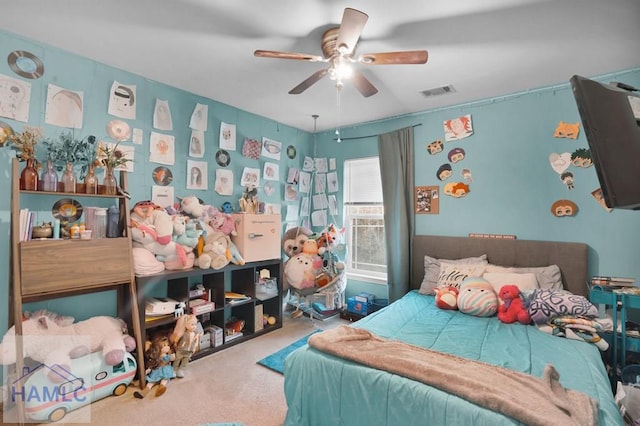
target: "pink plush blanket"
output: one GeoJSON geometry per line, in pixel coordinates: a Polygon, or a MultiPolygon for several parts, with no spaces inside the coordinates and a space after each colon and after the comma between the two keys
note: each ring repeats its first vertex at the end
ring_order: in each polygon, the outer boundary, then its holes
{"type": "Polygon", "coordinates": [[[555,425],[562,426],[574,425],[578,426],[597,425],[597,403],[587,395],[564,387],[559,382],[559,374],[552,365],[547,365],[541,378],[476,361],[407,344],[399,341],[380,338],[366,330],[345,326],[339,327],[312,335],[308,340],[309,346],[324,352],[378,369],[388,371],[432,386],[465,399],[471,402],[513,418],[525,424],[545,426],[555,425]]]}

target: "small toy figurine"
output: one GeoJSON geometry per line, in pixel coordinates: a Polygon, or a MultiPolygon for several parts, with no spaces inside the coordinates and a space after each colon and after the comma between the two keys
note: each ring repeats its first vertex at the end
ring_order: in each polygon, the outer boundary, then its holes
{"type": "Polygon", "coordinates": [[[198,321],[195,315],[189,314],[178,318],[171,337],[172,342],[175,348],[176,357],[173,363],[176,377],[180,378],[184,378],[184,370],[188,364],[192,355],[197,349],[202,333],[196,332],[198,321]]]}
{"type": "Polygon", "coordinates": [[[143,399],[154,386],[158,383],[158,388],[156,389],[155,396],[162,396],[166,391],[166,386],[170,380],[176,377],[174,370],[170,362],[175,359],[175,355],[171,350],[170,342],[168,337],[164,335],[160,335],[155,337],[151,342],[147,344],[147,348],[145,352],[146,364],[147,367],[146,374],[147,385],[143,390],[134,392],[134,397],[143,399]]]}

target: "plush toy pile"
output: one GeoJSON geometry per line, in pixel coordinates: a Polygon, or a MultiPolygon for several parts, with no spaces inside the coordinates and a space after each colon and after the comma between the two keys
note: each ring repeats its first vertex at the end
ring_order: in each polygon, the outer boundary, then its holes
{"type": "MultiPolygon", "coordinates": [[[[25,313],[22,325],[23,347],[23,355],[44,364],[50,368],[48,376],[53,382],[58,383],[66,380],[71,367],[71,360],[93,352],[101,351],[107,365],[117,365],[124,359],[125,351],[129,352],[135,349],[136,345],[134,338],[127,334],[126,324],[121,319],[105,316],[98,316],[74,323],[74,318],[61,316],[50,311],[40,310],[31,314],[25,313]]],[[[16,360],[16,354],[15,325],[5,333],[0,346],[0,364],[5,365],[15,364],[16,360]]]]}
{"type": "Polygon", "coordinates": [[[179,270],[194,267],[220,269],[230,263],[242,265],[244,260],[231,240],[229,235],[236,235],[235,223],[231,214],[223,212],[212,206],[204,204],[195,196],[188,196],[180,199],[178,204],[165,209],[149,201],[141,201],[136,203],[131,211],[131,232],[133,243],[133,260],[135,275],[142,276],[157,273],[166,270],[179,270]]]}

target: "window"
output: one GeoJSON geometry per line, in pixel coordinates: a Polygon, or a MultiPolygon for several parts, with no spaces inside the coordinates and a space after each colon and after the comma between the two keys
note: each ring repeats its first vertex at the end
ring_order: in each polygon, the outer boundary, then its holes
{"type": "Polygon", "coordinates": [[[344,167],[344,212],[346,232],[346,243],[349,248],[347,258],[347,272],[348,276],[359,280],[386,283],[387,276],[386,257],[386,248],[380,170],[378,157],[370,157],[349,160],[345,160],[344,167]]]}

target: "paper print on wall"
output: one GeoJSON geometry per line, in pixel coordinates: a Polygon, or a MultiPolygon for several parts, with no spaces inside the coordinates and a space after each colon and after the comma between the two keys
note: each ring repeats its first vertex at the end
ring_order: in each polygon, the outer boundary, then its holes
{"type": "Polygon", "coordinates": [[[322,193],[323,194],[317,194],[312,196],[313,209],[315,210],[327,208],[328,204],[328,202],[326,194],[322,193]]]}
{"type": "Polygon", "coordinates": [[[329,172],[327,175],[327,192],[331,193],[338,192],[339,188],[338,177],[337,172],[329,172]]]}
{"type": "Polygon", "coordinates": [[[269,197],[273,195],[274,195],[275,192],[277,188],[276,184],[271,180],[264,182],[263,189],[263,191],[265,195],[269,197]]]}
{"type": "Polygon", "coordinates": [[[165,208],[173,205],[174,195],[174,188],[169,186],[158,186],[154,185],[152,188],[152,201],[161,207],[165,208]]]}
{"type": "Polygon", "coordinates": [[[317,210],[312,212],[311,217],[311,222],[312,226],[317,227],[326,227],[327,223],[327,214],[326,210],[317,210]]]}
{"type": "Polygon", "coordinates": [[[220,126],[219,142],[219,146],[221,149],[225,149],[233,151],[236,151],[236,127],[234,124],[230,124],[222,122],[220,126]]]}
{"type": "Polygon", "coordinates": [[[280,159],[282,147],[282,143],[265,137],[262,137],[262,146],[261,155],[265,157],[273,159],[278,160],[280,159]]]}
{"type": "Polygon", "coordinates": [[[109,99],[108,112],[110,114],[122,118],[134,120],[136,119],[136,85],[127,85],[114,81],[111,87],[109,99]]]}
{"type": "Polygon", "coordinates": [[[463,178],[466,183],[470,183],[473,182],[471,170],[467,168],[465,168],[461,170],[461,174],[463,178]]]}
{"type": "Polygon", "coordinates": [[[207,131],[208,109],[208,105],[197,103],[191,116],[190,121],[190,128],[194,130],[207,131]]]}
{"type": "Polygon", "coordinates": [[[209,164],[205,161],[187,160],[187,184],[185,188],[195,190],[208,190],[208,184],[207,180],[208,172],[207,168],[209,164]]]}
{"type": "Polygon", "coordinates": [[[150,152],[149,161],[161,164],[172,165],[175,163],[175,139],[172,135],[167,135],[154,132],[151,132],[150,139],[150,152]]]}
{"type": "Polygon", "coordinates": [[[296,201],[299,199],[298,192],[295,186],[291,184],[286,184],[285,189],[284,199],[289,202],[296,201]]]}
{"type": "Polygon", "coordinates": [[[156,99],[153,118],[153,127],[159,130],[169,131],[173,131],[172,118],[171,113],[168,101],[164,100],[156,99]]]}
{"type": "Polygon", "coordinates": [[[591,194],[598,203],[605,211],[610,212],[613,210],[607,206],[603,196],[602,190],[601,188],[597,188],[591,192],[591,194]]]}
{"type": "Polygon", "coordinates": [[[452,149],[451,149],[448,154],[448,158],[450,162],[455,164],[456,163],[463,160],[465,157],[465,153],[464,149],[457,147],[452,149]]]}
{"type": "Polygon", "coordinates": [[[263,170],[263,179],[268,180],[279,180],[279,165],[274,163],[268,162],[267,161],[264,165],[263,170]]]}
{"type": "Polygon", "coordinates": [[[189,147],[189,156],[197,158],[203,158],[205,154],[205,136],[204,131],[198,130],[192,130],[191,135],[189,147]]]}
{"type": "Polygon", "coordinates": [[[415,214],[439,214],[439,186],[420,186],[415,188],[415,214]]]}
{"type": "Polygon", "coordinates": [[[132,142],[135,144],[142,144],[143,140],[143,130],[139,128],[134,128],[132,131],[132,142]]]}
{"type": "Polygon", "coordinates": [[[328,165],[327,158],[315,158],[314,162],[314,166],[317,173],[327,173],[328,171],[328,165]]]}
{"type": "Polygon", "coordinates": [[[249,188],[257,188],[260,183],[260,170],[256,168],[245,167],[242,174],[240,183],[242,187],[249,188]]]}
{"type": "Polygon", "coordinates": [[[328,198],[328,204],[329,214],[334,216],[338,214],[337,203],[337,199],[335,195],[329,195],[328,198]]]}
{"type": "Polygon", "coordinates": [[[571,162],[574,166],[584,168],[588,168],[592,166],[593,162],[590,150],[584,148],[580,148],[576,150],[571,154],[571,162]]]}
{"type": "Polygon", "coordinates": [[[302,193],[309,193],[310,189],[311,181],[311,174],[307,172],[302,171],[299,175],[299,191],[302,193]]]}
{"type": "Polygon", "coordinates": [[[560,178],[567,188],[567,189],[571,190],[574,189],[574,177],[573,173],[569,171],[564,171],[560,176],[560,178]]]}
{"type": "Polygon", "coordinates": [[[554,202],[551,207],[551,212],[554,216],[559,217],[564,217],[575,216],[578,212],[578,206],[573,201],[565,199],[561,199],[554,202]]]}
{"type": "Polygon", "coordinates": [[[219,195],[229,196],[233,195],[233,170],[227,169],[216,169],[215,190],[219,195]]]}
{"type": "Polygon", "coordinates": [[[82,128],[83,120],[83,92],[74,91],[62,88],[52,84],[48,85],[45,119],[45,123],[53,125],[68,128],[82,128]]]}
{"type": "Polygon", "coordinates": [[[303,216],[308,216],[310,212],[310,206],[309,197],[304,197],[301,199],[300,208],[300,215],[303,216]]]}
{"type": "Polygon", "coordinates": [[[286,206],[286,212],[285,221],[288,222],[297,222],[299,215],[299,206],[295,204],[290,204],[286,206]]]}
{"type": "Polygon", "coordinates": [[[443,194],[451,196],[455,198],[460,198],[466,196],[470,191],[469,185],[463,182],[451,182],[444,185],[443,194]]]}
{"type": "Polygon", "coordinates": [[[245,157],[257,160],[260,156],[261,148],[261,144],[256,140],[252,138],[245,137],[243,144],[242,151],[242,155],[245,157]]]}
{"type": "Polygon", "coordinates": [[[553,136],[555,138],[560,138],[577,139],[579,132],[580,126],[580,122],[572,123],[567,123],[560,121],[555,130],[553,136]]]}
{"type": "Polygon", "coordinates": [[[436,176],[439,180],[443,181],[449,178],[452,174],[452,166],[448,163],[444,163],[438,168],[436,172],[436,176]]]}
{"type": "Polygon", "coordinates": [[[311,157],[305,156],[303,163],[302,170],[306,172],[310,172],[314,170],[314,161],[311,157]]]}
{"type": "Polygon", "coordinates": [[[300,172],[298,168],[294,167],[290,167],[288,171],[287,179],[286,182],[290,184],[295,184],[297,185],[299,181],[299,176],[300,172]]]}
{"type": "Polygon", "coordinates": [[[273,215],[274,214],[280,214],[281,212],[282,207],[280,204],[270,203],[264,203],[264,213],[273,215]]]}
{"type": "Polygon", "coordinates": [[[336,158],[330,158],[329,161],[329,170],[336,170],[337,167],[336,158]]]}
{"type": "Polygon", "coordinates": [[[443,123],[445,135],[445,141],[450,141],[462,139],[467,137],[473,134],[472,122],[471,118],[471,114],[467,114],[456,118],[445,120],[443,123]]]}
{"type": "Polygon", "coordinates": [[[549,161],[552,168],[556,173],[561,174],[566,171],[571,164],[571,154],[567,152],[561,154],[555,153],[551,153],[549,156],[549,161]]]}
{"type": "Polygon", "coordinates": [[[29,118],[29,108],[30,102],[31,84],[5,75],[0,74],[0,116],[23,122],[27,122],[29,118]]]}
{"type": "Polygon", "coordinates": [[[325,193],[326,191],[326,174],[324,173],[317,173],[315,176],[314,183],[315,189],[315,193],[325,193]]]}
{"type": "Polygon", "coordinates": [[[435,140],[427,145],[427,150],[430,155],[434,155],[439,153],[443,151],[443,144],[442,140],[435,140]]]}

